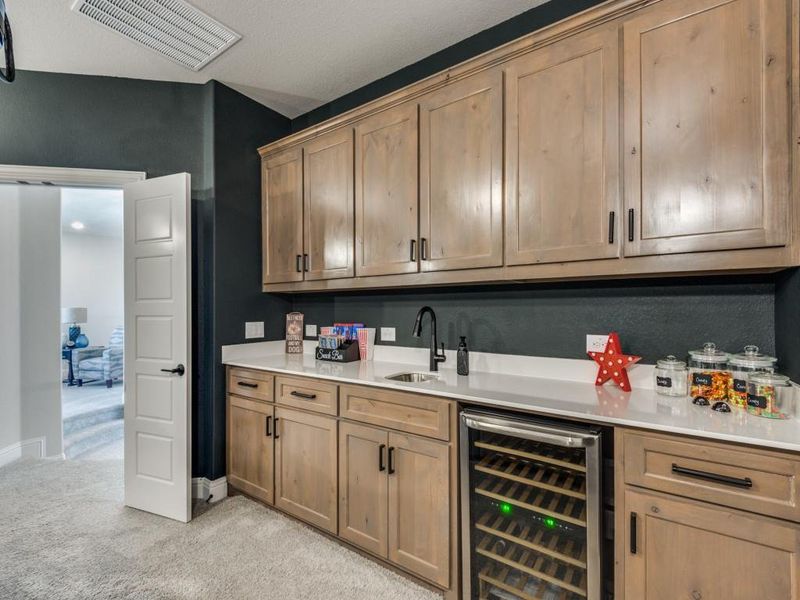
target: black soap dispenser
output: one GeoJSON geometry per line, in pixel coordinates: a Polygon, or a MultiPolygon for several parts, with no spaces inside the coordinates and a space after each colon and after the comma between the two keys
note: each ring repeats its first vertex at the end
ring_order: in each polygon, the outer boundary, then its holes
{"type": "Polygon", "coordinates": [[[457,374],[465,376],[469,374],[469,353],[466,342],[466,337],[461,335],[457,350],[457,374]]]}

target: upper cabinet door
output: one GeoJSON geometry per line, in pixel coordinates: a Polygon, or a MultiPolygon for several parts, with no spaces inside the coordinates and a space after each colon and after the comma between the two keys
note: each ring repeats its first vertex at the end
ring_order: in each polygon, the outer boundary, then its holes
{"type": "Polygon", "coordinates": [[[787,83],[790,79],[789,45],[790,0],[672,0],[657,3],[624,24],[625,192],[628,228],[625,255],[641,255],[775,246],[786,244],[789,194],[789,124],[790,102],[787,83]]]}
{"type": "Polygon", "coordinates": [[[301,262],[303,250],[303,180],[302,149],[292,148],[269,157],[262,160],[262,263],[263,283],[277,283],[303,281],[303,275],[301,262]]]}
{"type": "Polygon", "coordinates": [[[502,266],[502,217],[502,73],[498,68],[483,72],[424,96],[420,103],[420,251],[421,271],[431,271],[502,266]]]}
{"type": "Polygon", "coordinates": [[[353,264],[354,245],[353,226],[354,210],[353,187],[353,133],[350,127],[324,134],[305,145],[304,174],[305,280],[313,280],[352,277],[354,273],[353,264]]]}
{"type": "Polygon", "coordinates": [[[513,265],[608,258],[619,256],[618,226],[620,197],[619,186],[619,147],[618,28],[613,26],[570,37],[512,61],[506,69],[506,183],[507,187],[506,264],[513,265]]]}
{"type": "Polygon", "coordinates": [[[418,119],[416,102],[385,110],[358,123],[355,130],[356,226],[356,276],[395,274],[418,271],[417,249],[418,227],[418,119]]]}

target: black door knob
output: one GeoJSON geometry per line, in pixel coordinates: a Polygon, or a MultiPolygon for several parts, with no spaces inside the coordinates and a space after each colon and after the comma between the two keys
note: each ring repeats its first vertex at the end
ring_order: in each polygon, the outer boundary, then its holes
{"type": "Polygon", "coordinates": [[[162,372],[170,373],[174,374],[178,374],[179,376],[183,376],[185,373],[185,368],[183,364],[179,364],[176,368],[172,369],[161,369],[162,372]]]}

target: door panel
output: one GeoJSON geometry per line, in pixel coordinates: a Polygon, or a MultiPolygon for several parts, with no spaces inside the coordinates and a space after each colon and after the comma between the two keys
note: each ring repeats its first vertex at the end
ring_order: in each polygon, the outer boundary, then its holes
{"type": "Polygon", "coordinates": [[[626,206],[634,225],[625,248],[626,255],[658,254],[782,245],[786,242],[789,189],[789,99],[787,83],[790,74],[788,32],[790,4],[787,0],[683,0],[660,3],[624,23],[624,85],[626,206]]]}
{"type": "Polygon", "coordinates": [[[388,460],[389,484],[389,559],[401,566],[435,583],[445,586],[449,585],[450,534],[449,525],[450,506],[449,499],[449,448],[447,444],[396,433],[389,433],[390,456],[388,460]]]}
{"type": "Polygon", "coordinates": [[[263,283],[278,283],[304,280],[301,263],[298,259],[303,254],[303,175],[302,152],[301,148],[293,148],[262,160],[262,205],[263,283]]]}
{"type": "Polygon", "coordinates": [[[274,481],[273,406],[261,402],[229,395],[228,404],[228,480],[235,487],[270,504],[273,502],[274,481]]]}
{"type": "Polygon", "coordinates": [[[430,271],[502,266],[503,227],[502,218],[502,122],[502,71],[498,69],[483,72],[424,96],[420,103],[420,270],[430,271]]]}
{"type": "Polygon", "coordinates": [[[191,271],[189,263],[191,255],[190,202],[190,175],[183,173],[129,184],[124,191],[125,346],[124,351],[125,505],[185,522],[191,520],[191,457],[189,443],[191,432],[190,382],[191,378],[191,271]],[[183,369],[180,373],[164,372],[179,366],[183,369]]]}
{"type": "Polygon", "coordinates": [[[785,600],[798,600],[800,596],[800,580],[797,575],[800,564],[800,527],[794,524],[695,502],[626,490],[625,495],[625,553],[624,559],[625,598],[633,600],[672,600],[677,598],[728,599],[770,598],[785,600]],[[635,539],[630,535],[635,525],[635,539]]]}
{"type": "Polygon", "coordinates": [[[418,224],[418,123],[416,102],[390,109],[359,122],[355,130],[356,200],[356,276],[394,274],[418,271],[417,248],[418,224]]]}
{"type": "Polygon", "coordinates": [[[388,549],[388,514],[386,452],[388,445],[388,433],[384,430],[342,421],[339,427],[339,536],[373,553],[386,558],[388,549]]]}
{"type": "Polygon", "coordinates": [[[619,236],[610,234],[619,216],[619,154],[618,27],[613,26],[568,38],[512,61],[506,71],[506,134],[507,180],[506,263],[513,265],[607,258],[619,256],[619,236]]]}
{"type": "Polygon", "coordinates": [[[275,506],[312,524],[336,534],[337,530],[337,422],[335,418],[307,413],[277,406],[275,413],[275,506]]]}
{"type": "Polygon", "coordinates": [[[305,279],[313,280],[350,277],[354,275],[354,259],[353,138],[353,130],[348,127],[324,135],[306,144],[304,152],[304,247],[306,256],[305,279]]]}

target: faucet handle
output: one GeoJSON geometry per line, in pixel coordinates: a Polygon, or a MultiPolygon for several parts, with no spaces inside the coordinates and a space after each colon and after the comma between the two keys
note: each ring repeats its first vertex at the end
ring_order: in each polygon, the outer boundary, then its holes
{"type": "Polygon", "coordinates": [[[446,360],[446,356],[444,348],[444,343],[441,343],[441,351],[440,355],[438,352],[435,356],[435,359],[439,362],[445,362],[446,360]]]}

